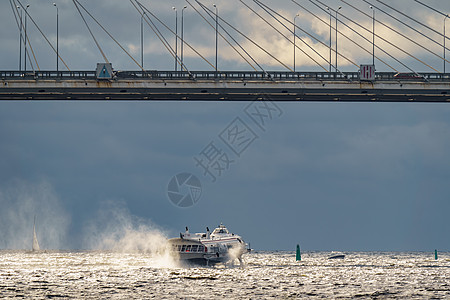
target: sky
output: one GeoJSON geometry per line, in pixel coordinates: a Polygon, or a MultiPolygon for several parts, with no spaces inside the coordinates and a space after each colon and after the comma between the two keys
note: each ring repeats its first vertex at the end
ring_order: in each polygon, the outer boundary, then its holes
{"type": "MultiPolygon", "coordinates": [[[[125,232],[146,230],[176,237],[187,225],[192,231],[200,232],[223,223],[258,250],[294,250],[297,243],[305,250],[450,251],[448,212],[450,208],[450,162],[446,151],[450,148],[450,107],[444,104],[390,103],[266,103],[276,111],[261,129],[246,113],[255,103],[171,102],[79,102],[57,101],[25,102],[2,101],[0,107],[0,249],[22,249],[31,246],[31,229],[35,215],[42,249],[95,249],[112,243],[98,243],[106,236],[115,238],[125,232]],[[170,180],[179,173],[191,173],[201,181],[202,193],[197,203],[189,208],[180,208],[171,202],[167,193],[170,180]],[[233,161],[214,182],[195,162],[212,143],[233,161]],[[254,138],[238,156],[220,138],[239,120],[252,130],[254,138]]],[[[29,0],[31,14],[54,43],[55,15],[54,1],[60,6],[60,54],[72,69],[91,69],[102,59],[71,1],[29,0]]],[[[103,22],[139,61],[140,16],[128,1],[97,1],[80,1],[103,22]]],[[[235,0],[217,4],[222,15],[244,30],[288,65],[291,61],[292,47],[235,0]]],[[[7,0],[0,4],[1,27],[0,70],[18,70],[18,31],[7,0]]],[[[214,60],[214,33],[189,7],[185,12],[185,38],[210,60],[214,60]]],[[[149,69],[173,70],[173,60],[147,28],[144,66],[149,69]]],[[[395,1],[396,7],[441,31],[443,17],[411,0],[395,1]]],[[[139,69],[124,53],[96,28],[99,40],[115,69],[134,70],[139,69]]],[[[55,58],[33,27],[29,32],[41,69],[55,69],[55,58]]],[[[230,48],[222,47],[219,53],[219,65],[225,70],[252,70],[230,48]]],[[[174,22],[173,5],[180,11],[186,2],[141,1],[153,9],[167,23],[174,22]]],[[[328,43],[328,29],[303,10],[296,21],[328,43]]],[[[420,48],[394,38],[403,47],[435,68],[442,70],[442,60],[420,48]]],[[[371,54],[358,52],[349,42],[341,42],[342,51],[359,63],[371,62],[371,54]]],[[[265,2],[284,15],[293,17],[297,8],[291,1],[265,2]]],[[[209,66],[186,49],[185,62],[191,70],[211,70],[209,66]]],[[[436,53],[443,50],[408,31],[378,11],[380,18],[404,31],[436,53]]],[[[370,27],[371,20],[360,16],[340,1],[327,1],[330,7],[344,6],[341,10],[370,27]]],[[[281,66],[254,49],[255,58],[268,70],[284,70],[281,66]]],[[[298,52],[297,70],[318,71],[322,70],[298,52]]],[[[397,58],[415,70],[429,72],[429,68],[409,57],[398,53],[397,58]]],[[[443,1],[423,1],[442,11],[450,8],[443,1]]],[[[355,66],[340,59],[344,71],[355,71],[355,66]]],[[[377,60],[377,71],[393,71],[377,60]]],[[[364,1],[354,1],[356,5],[369,11],[364,1]]],[[[304,0],[308,8],[329,17],[304,0]]],[[[394,35],[385,31],[384,36],[394,35]]]]}

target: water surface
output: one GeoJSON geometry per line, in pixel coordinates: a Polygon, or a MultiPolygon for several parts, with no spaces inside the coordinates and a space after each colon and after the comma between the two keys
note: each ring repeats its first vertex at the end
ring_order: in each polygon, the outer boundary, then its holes
{"type": "Polygon", "coordinates": [[[345,259],[329,260],[330,252],[310,252],[303,254],[301,262],[295,262],[295,252],[255,252],[245,256],[245,267],[241,268],[238,264],[234,265],[207,267],[193,267],[179,266],[167,256],[157,256],[140,253],[127,254],[101,251],[51,251],[36,253],[25,251],[0,251],[0,298],[77,298],[96,299],[100,298],[127,299],[153,298],[158,299],[277,299],[322,298],[435,299],[450,299],[450,253],[441,253],[438,261],[434,260],[434,253],[346,252],[345,259]]]}

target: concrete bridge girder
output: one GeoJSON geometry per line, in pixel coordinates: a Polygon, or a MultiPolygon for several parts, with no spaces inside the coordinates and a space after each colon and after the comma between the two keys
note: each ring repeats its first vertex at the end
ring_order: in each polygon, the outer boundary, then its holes
{"type": "Polygon", "coordinates": [[[400,81],[379,81],[373,82],[325,80],[304,80],[300,81],[290,80],[218,80],[214,79],[204,80],[123,79],[109,80],[81,79],[59,80],[37,79],[31,80],[25,79],[7,80],[3,79],[0,89],[0,100],[74,100],[78,99],[95,100],[188,100],[213,101],[218,100],[225,101],[252,101],[262,97],[267,100],[280,101],[354,101],[365,102],[369,101],[394,102],[414,101],[423,102],[450,102],[450,82],[400,81]]]}

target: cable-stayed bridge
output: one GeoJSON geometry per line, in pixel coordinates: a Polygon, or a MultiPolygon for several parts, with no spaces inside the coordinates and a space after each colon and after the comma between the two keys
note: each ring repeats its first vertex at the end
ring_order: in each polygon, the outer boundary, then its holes
{"type": "Polygon", "coordinates": [[[22,0],[9,0],[13,17],[20,35],[19,69],[0,71],[0,100],[120,100],[245,101],[263,99],[278,101],[446,102],[450,102],[450,73],[446,73],[447,53],[445,26],[448,15],[420,0],[409,0],[443,21],[443,32],[439,31],[424,20],[417,19],[382,0],[363,0],[355,1],[370,7],[370,13],[366,12],[354,2],[340,1],[348,9],[370,19],[371,27],[342,12],[341,6],[332,8],[326,1],[316,0],[301,1],[291,0],[290,3],[302,12],[290,17],[260,0],[235,0],[241,9],[246,10],[285,42],[286,52],[292,52],[292,60],[279,57],[259,41],[219,14],[218,5],[210,7],[197,0],[186,0],[186,4],[181,11],[181,23],[176,8],[176,25],[174,29],[151,9],[138,0],[130,0],[130,5],[135,9],[137,17],[141,19],[141,54],[140,62],[122,44],[89,10],[80,0],[72,0],[75,8],[104,61],[98,64],[96,70],[76,71],[70,68],[59,51],[59,36],[50,41],[22,0]],[[210,62],[211,56],[205,55],[184,36],[183,12],[188,8],[195,11],[204,24],[212,29],[215,36],[215,62],[210,62]],[[155,36],[155,43],[160,43],[174,61],[174,71],[147,70],[144,66],[143,26],[149,27],[155,36]],[[93,26],[107,35],[136,66],[138,70],[123,71],[115,70],[93,29],[93,26]],[[43,71],[36,56],[30,29],[26,27],[27,19],[40,34],[40,42],[46,41],[56,56],[56,71],[43,71]],[[248,69],[240,71],[223,71],[218,64],[218,52],[229,51],[248,65],[248,69]],[[353,49],[359,49],[371,58],[371,63],[360,64],[345,51],[339,52],[338,36],[343,43],[353,43],[353,49]],[[203,60],[211,67],[211,71],[194,71],[184,54],[185,50],[203,60]],[[305,21],[305,16],[327,29],[327,38],[296,22],[300,17],[305,21]],[[319,71],[298,71],[306,59],[319,71]],[[284,71],[270,71],[269,67],[275,64],[284,71]],[[376,17],[376,13],[385,15],[391,22],[376,17]],[[428,71],[417,72],[414,66],[420,66],[428,71]],[[261,57],[270,60],[272,64],[262,63],[261,57]],[[414,52],[404,45],[412,45],[414,52]],[[385,34],[389,30],[394,38],[385,34]]]}
{"type": "Polygon", "coordinates": [[[214,72],[138,72],[119,72],[113,80],[98,80],[94,71],[80,71],[78,72],[38,72],[33,75],[21,77],[18,72],[0,72],[2,80],[0,91],[0,99],[13,100],[168,100],[241,101],[263,100],[284,101],[336,101],[433,102],[450,102],[450,81],[442,74],[423,74],[428,80],[412,78],[394,78],[394,73],[377,73],[375,81],[361,81],[359,73],[332,74],[328,73],[273,72],[269,73],[255,72],[222,72],[218,74],[214,72]]]}

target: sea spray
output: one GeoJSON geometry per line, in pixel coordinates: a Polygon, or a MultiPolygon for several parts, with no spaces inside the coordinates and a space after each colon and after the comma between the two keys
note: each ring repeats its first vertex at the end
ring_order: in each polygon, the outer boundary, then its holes
{"type": "Polygon", "coordinates": [[[92,250],[106,250],[123,253],[148,253],[150,257],[149,261],[152,267],[178,267],[176,260],[169,251],[168,238],[164,231],[154,224],[149,220],[133,216],[128,209],[125,202],[121,201],[105,201],[102,204],[95,218],[88,224],[84,230],[84,239],[85,247],[92,250]]]}
{"type": "Polygon", "coordinates": [[[37,234],[41,249],[67,249],[67,233],[70,222],[70,218],[64,209],[59,198],[50,182],[45,180],[32,182],[16,179],[0,185],[0,249],[16,249],[31,250],[32,246],[33,226],[34,215],[36,218],[36,224],[37,234]]]}
{"type": "Polygon", "coordinates": [[[242,254],[246,252],[245,244],[241,243],[242,244],[237,244],[230,248],[228,252],[228,254],[233,264],[234,264],[236,260],[239,262],[241,267],[245,267],[245,264],[243,260],[242,254]]]}

